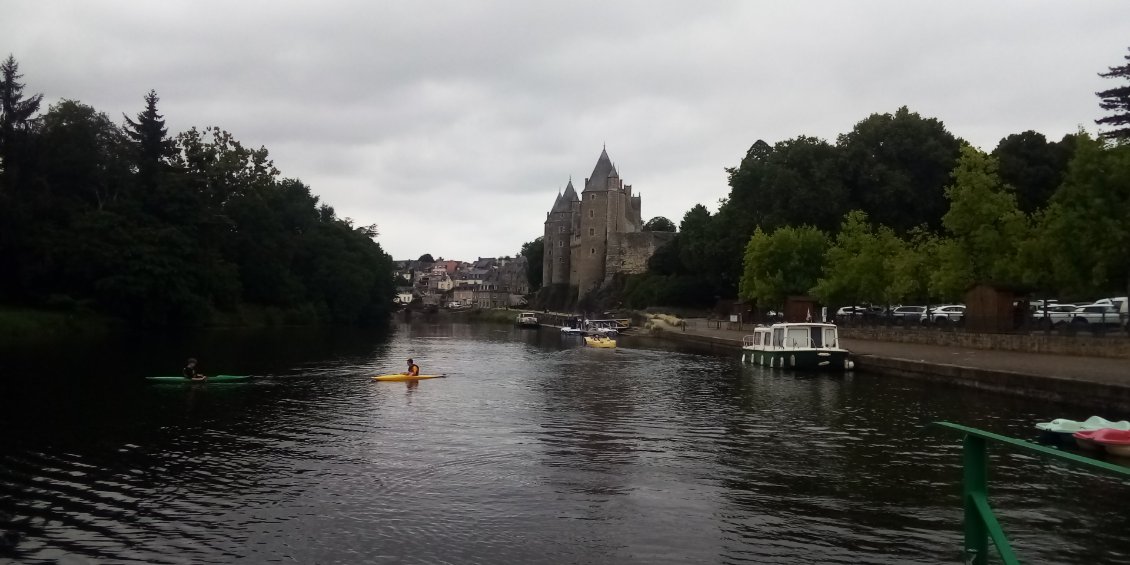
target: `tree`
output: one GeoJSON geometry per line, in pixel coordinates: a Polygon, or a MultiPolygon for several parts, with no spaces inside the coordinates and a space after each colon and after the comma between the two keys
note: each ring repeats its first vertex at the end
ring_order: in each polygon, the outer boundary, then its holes
{"type": "MultiPolygon", "coordinates": [[[[1101,99],[1100,106],[1103,110],[1113,111],[1114,114],[1096,120],[1096,124],[1110,126],[1114,128],[1100,134],[1106,138],[1120,140],[1130,139],[1130,84],[1095,93],[1101,99]]],[[[1099,73],[1099,76],[1105,78],[1130,79],[1130,54],[1123,57],[1129,63],[1115,67],[1109,67],[1107,73],[1099,73]]]]}
{"type": "Polygon", "coordinates": [[[828,244],[826,235],[812,226],[791,227],[787,226],[768,234],[758,228],[749,240],[744,258],[744,269],[739,288],[739,297],[756,303],[761,306],[777,306],[782,304],[788,295],[808,293],[816,283],[821,273],[821,267],[828,244]]]}
{"type": "Polygon", "coordinates": [[[940,220],[946,209],[944,188],[960,154],[961,142],[947,130],[940,120],[923,117],[903,106],[893,114],[874,114],[856,124],[851,132],[839,136],[837,144],[843,159],[843,173],[852,208],[863,210],[875,223],[888,226],[902,234],[919,225],[926,224],[932,229],[940,229],[940,220]]]}
{"type": "Polygon", "coordinates": [[[953,239],[941,247],[940,270],[954,277],[949,284],[945,284],[945,294],[951,295],[974,283],[991,283],[1010,286],[1020,285],[1022,278],[1019,248],[1029,235],[1028,219],[1018,209],[1012,188],[1001,182],[994,158],[969,145],[964,145],[961,150],[961,157],[953,173],[953,184],[946,188],[946,196],[950,202],[950,209],[941,220],[953,239]]]}
{"type": "Polygon", "coordinates": [[[1074,134],[1066,135],[1060,142],[1048,142],[1043,134],[1030,130],[1019,134],[1012,134],[1002,139],[992,153],[992,157],[998,161],[998,174],[1003,182],[1013,187],[1019,209],[1026,214],[1031,214],[1047,206],[1049,200],[1061,183],[1074,150],[1074,134]]]}
{"type": "Polygon", "coordinates": [[[725,206],[746,217],[741,224],[750,231],[742,236],[743,245],[755,226],[771,231],[781,226],[808,224],[820,229],[833,230],[847,208],[847,196],[841,177],[837,149],[823,140],[806,135],[776,143],[771,149],[762,141],[752,147],[738,169],[729,169],[731,192],[725,206]]]}
{"type": "Polygon", "coordinates": [[[1045,213],[1038,218],[1037,241],[1034,246],[1041,261],[1028,263],[1029,271],[1044,270],[1050,272],[1050,285],[1062,294],[1070,296],[1089,296],[1130,287],[1130,182],[1130,144],[1108,146],[1084,133],[1079,133],[1076,150],[1063,183],[1045,213]]]}
{"type": "Polygon", "coordinates": [[[892,264],[903,248],[902,243],[889,227],[883,226],[875,228],[870,224],[866,212],[852,211],[846,214],[841,229],[825,255],[822,276],[813,290],[813,294],[829,304],[855,304],[862,301],[889,304],[893,302],[890,292],[893,280],[892,264]]]}
{"type": "Polygon", "coordinates": [[[534,292],[541,288],[543,280],[544,238],[540,236],[534,240],[525,243],[521,246],[520,255],[526,258],[526,274],[530,292],[534,292]]]}
{"type": "Polygon", "coordinates": [[[13,170],[19,165],[16,161],[17,149],[32,117],[39,109],[43,94],[37,94],[24,98],[23,93],[24,84],[18,81],[23,76],[19,72],[19,66],[13,56],[9,56],[0,66],[0,172],[4,173],[0,180],[5,180],[5,184],[12,183],[13,170]]]}
{"type": "Polygon", "coordinates": [[[658,216],[651,219],[642,226],[642,231],[676,232],[676,225],[670,220],[665,217],[658,216]]]}
{"type": "Polygon", "coordinates": [[[120,196],[127,181],[128,163],[125,153],[125,135],[105,114],[77,101],[63,100],[51,106],[42,118],[40,131],[43,141],[41,152],[43,177],[60,198],[54,205],[70,209],[77,205],[94,207],[100,209],[114,203],[120,196]]]}
{"type": "Polygon", "coordinates": [[[159,99],[155,91],[151,89],[145,97],[146,108],[138,114],[136,122],[123,114],[126,123],[124,129],[135,148],[135,161],[141,186],[152,189],[158,171],[175,153],[175,143],[168,137],[163,116],[157,112],[157,103],[159,99]]]}

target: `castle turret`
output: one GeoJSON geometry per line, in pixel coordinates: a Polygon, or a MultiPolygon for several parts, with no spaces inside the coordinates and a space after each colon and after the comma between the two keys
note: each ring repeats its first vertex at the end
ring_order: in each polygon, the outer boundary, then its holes
{"type": "Polygon", "coordinates": [[[579,200],[570,178],[570,180],[563,194],[559,193],[552,208],[547,216],[543,238],[544,253],[543,258],[543,285],[560,284],[569,284],[571,271],[570,246],[574,231],[574,213],[575,205],[579,200]]]}

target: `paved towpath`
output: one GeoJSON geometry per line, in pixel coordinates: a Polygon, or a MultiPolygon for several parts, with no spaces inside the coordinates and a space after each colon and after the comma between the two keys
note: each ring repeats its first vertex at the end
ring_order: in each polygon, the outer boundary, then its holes
{"type": "MultiPolygon", "coordinates": [[[[841,344],[856,356],[870,356],[917,361],[942,365],[952,365],[977,369],[1015,373],[1033,376],[1130,387],[1130,359],[1121,359],[1006,351],[880,341],[841,338],[841,344]]],[[[750,329],[742,330],[717,329],[709,327],[705,319],[692,319],[688,321],[684,333],[730,340],[740,347],[743,336],[752,333],[750,329]]],[[[683,332],[680,328],[667,327],[666,331],[673,333],[683,332]]]]}

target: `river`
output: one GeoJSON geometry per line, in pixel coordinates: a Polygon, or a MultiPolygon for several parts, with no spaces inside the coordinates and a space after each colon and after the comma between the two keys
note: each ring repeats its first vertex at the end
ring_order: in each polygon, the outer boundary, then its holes
{"type": "MultiPolygon", "coordinates": [[[[687,563],[953,563],[961,560],[960,439],[953,434],[921,429],[925,422],[944,419],[1028,438],[1034,421],[1090,415],[1076,408],[962,388],[864,374],[810,375],[742,366],[736,354],[699,351],[646,338],[623,338],[617,350],[591,350],[553,331],[419,321],[383,332],[293,330],[211,332],[178,336],[147,336],[3,351],[0,366],[0,561],[86,563],[687,563]],[[257,375],[250,383],[190,385],[146,384],[143,375],[175,374],[186,356],[200,357],[202,371],[257,375]],[[407,357],[415,358],[425,373],[446,372],[450,377],[417,383],[373,383],[368,375],[402,370],[407,357]]],[[[1013,452],[994,450],[990,498],[1022,561],[1037,563],[1130,563],[1126,483],[1013,452]]]]}

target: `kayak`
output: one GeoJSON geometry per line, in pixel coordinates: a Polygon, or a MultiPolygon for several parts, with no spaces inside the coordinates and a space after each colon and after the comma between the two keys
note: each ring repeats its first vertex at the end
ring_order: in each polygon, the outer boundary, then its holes
{"type": "Polygon", "coordinates": [[[236,382],[248,380],[252,377],[248,375],[212,375],[203,380],[197,380],[187,379],[182,376],[162,376],[146,377],[146,380],[153,382],[161,382],[172,383],[176,382],[187,383],[216,382],[236,382]]]}
{"type": "Polygon", "coordinates": [[[402,374],[390,374],[386,375],[373,376],[371,380],[378,381],[387,382],[410,381],[427,379],[440,378],[446,377],[446,375],[416,375],[414,376],[402,374]]]}

